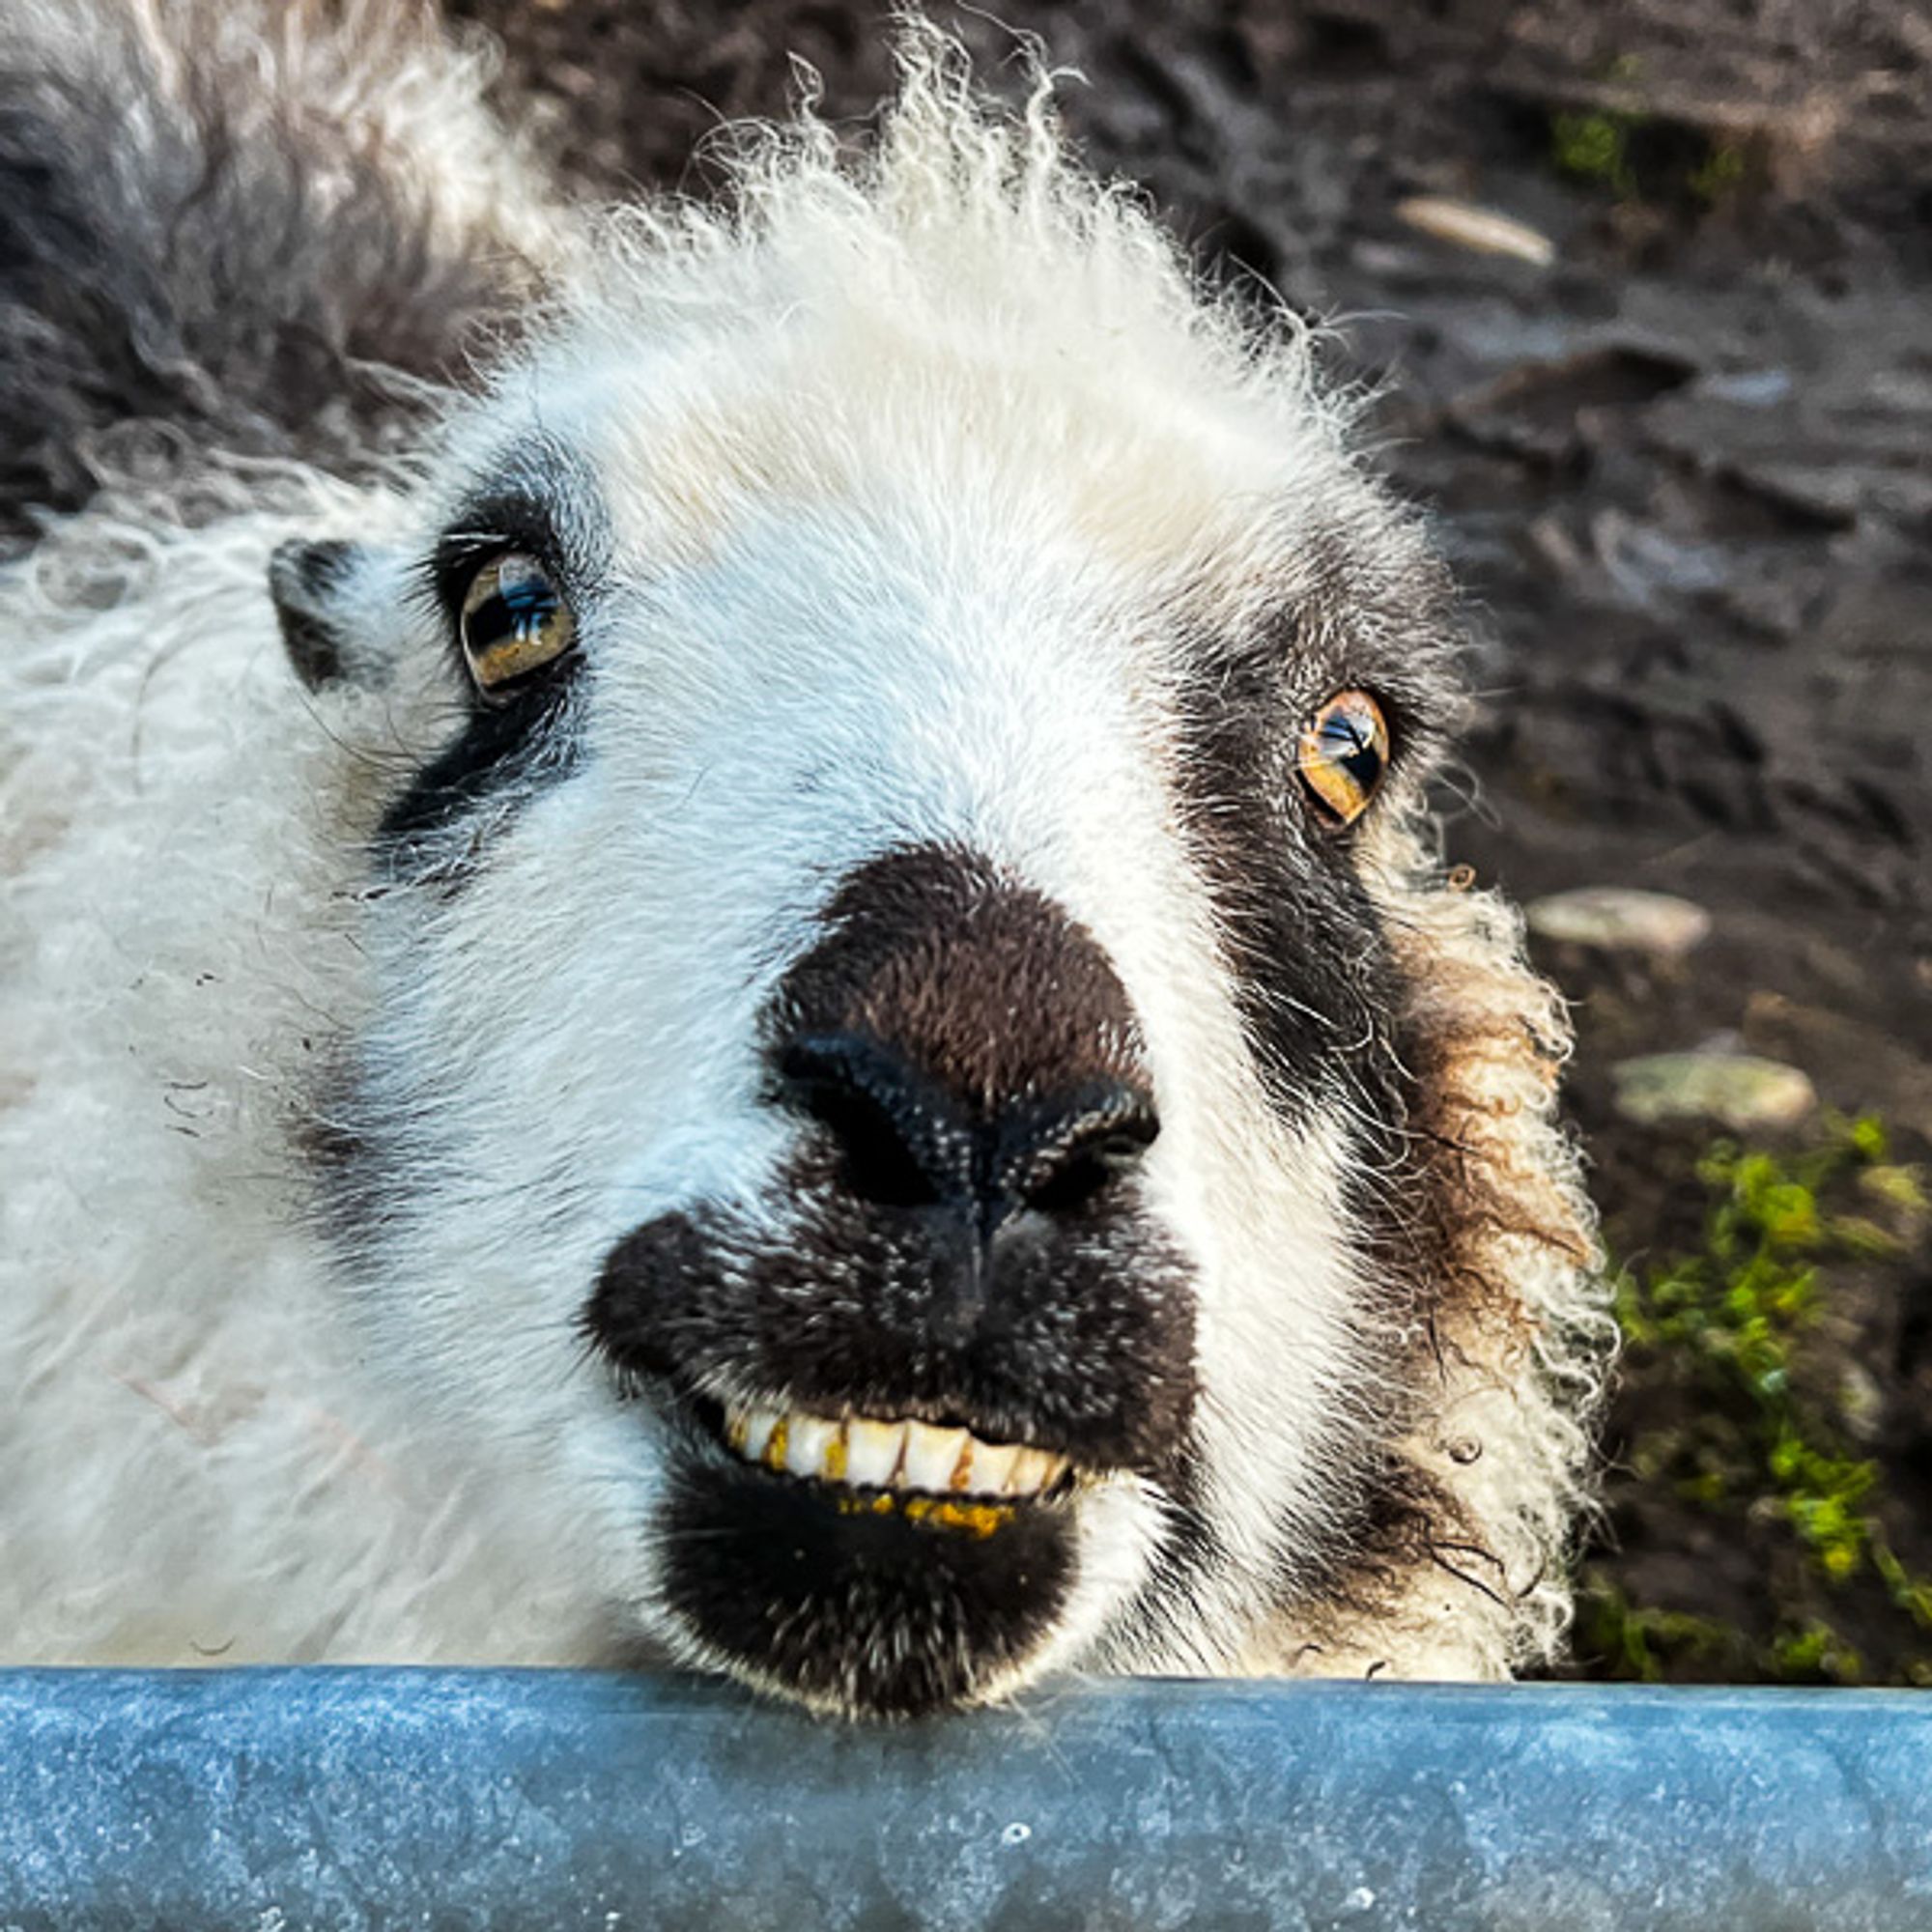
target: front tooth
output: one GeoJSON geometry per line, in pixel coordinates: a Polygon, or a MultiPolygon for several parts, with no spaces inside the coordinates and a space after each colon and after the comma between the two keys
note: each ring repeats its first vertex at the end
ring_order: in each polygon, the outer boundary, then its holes
{"type": "Polygon", "coordinates": [[[1018,1451],[1007,1484],[1007,1494],[1027,1495],[1037,1493],[1065,1468],[1065,1459],[1036,1448],[1024,1447],[1018,1451]]]}
{"type": "Polygon", "coordinates": [[[846,1423],[847,1455],[845,1480],[855,1486],[884,1488],[890,1485],[906,1448],[906,1424],[886,1423],[856,1417],[846,1423]]]}
{"type": "Polygon", "coordinates": [[[826,1473],[826,1463],[838,1435],[838,1423],[815,1416],[795,1412],[787,1416],[784,1466],[791,1473],[802,1476],[817,1477],[826,1473]]]}
{"type": "Polygon", "coordinates": [[[972,1443],[970,1469],[963,1487],[969,1493],[997,1496],[1008,1490],[1012,1469],[1021,1451],[1017,1445],[997,1445],[976,1440],[972,1443]]]}
{"type": "Polygon", "coordinates": [[[966,1429],[942,1430],[917,1422],[907,1424],[907,1442],[901,1480],[902,1487],[942,1493],[950,1490],[952,1477],[971,1439],[966,1429]]]}
{"type": "Polygon", "coordinates": [[[767,1446],[780,1418],[780,1412],[774,1408],[752,1406],[743,1411],[732,1423],[731,1444],[747,1461],[763,1462],[767,1446]]]}

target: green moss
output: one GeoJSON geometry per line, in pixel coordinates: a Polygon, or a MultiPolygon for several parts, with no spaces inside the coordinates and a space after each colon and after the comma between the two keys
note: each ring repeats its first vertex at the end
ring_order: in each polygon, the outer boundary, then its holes
{"type": "Polygon", "coordinates": [[[1579,1649],[1605,1661],[1617,1678],[1645,1682],[1664,1681],[1667,1662],[1690,1660],[1722,1674],[1736,1674],[1750,1663],[1748,1640],[1733,1627],[1689,1613],[1639,1606],[1601,1573],[1586,1573],[1579,1600],[1576,1639],[1579,1649]]]}
{"type": "MultiPolygon", "coordinates": [[[[1830,1309],[1834,1267],[1901,1253],[1922,1224],[1926,1194],[1916,1171],[1889,1164],[1889,1142],[1881,1122],[1833,1120],[1820,1143],[1795,1154],[1714,1143],[1696,1167],[1710,1196],[1701,1248],[1621,1275],[1615,1305],[1632,1369],[1671,1393],[1672,1425],[1637,1435],[1627,1458],[1639,1484],[1663,1487],[1694,1508],[1770,1530],[1811,1585],[1778,1602],[1770,1637],[1757,1643],[1725,1626],[1633,1603],[1600,1573],[1585,1574],[1578,1646],[1619,1675],[1653,1678],[1668,1668],[1802,1681],[1861,1682],[1865,1663],[1827,1612],[1857,1582],[1917,1631],[1932,1631],[1932,1578],[1914,1573],[1893,1549],[1883,1523],[1880,1465],[1855,1452],[1846,1378],[1823,1375],[1819,1335],[1830,1309]],[[1893,1226],[1849,1208],[1870,1205],[1893,1226]]],[[[1903,1672],[1913,1682],[1922,1660],[1910,1658],[1903,1672]]]]}
{"type": "Polygon", "coordinates": [[[1850,1686],[1864,1681],[1863,1663],[1857,1650],[1844,1642],[1829,1626],[1815,1621],[1776,1636],[1770,1647],[1775,1673],[1781,1680],[1803,1682],[1829,1681],[1850,1686]]]}
{"type": "Polygon", "coordinates": [[[1691,194],[1706,206],[1715,207],[1731,197],[1742,185],[1748,172],[1745,150],[1734,141],[1715,138],[1705,160],[1689,175],[1688,185],[1691,194]]]}
{"type": "Polygon", "coordinates": [[[1642,64],[1634,57],[1622,56],[1601,67],[1598,76],[1623,98],[1593,106],[1551,110],[1548,119],[1550,157],[1559,174],[1608,189],[1620,202],[1679,203],[1713,211],[1735,198],[1752,176],[1754,161],[1751,146],[1727,129],[1697,127],[1677,117],[1648,113],[1641,105],[1646,90],[1642,64]]]}
{"type": "Polygon", "coordinates": [[[1636,193],[1636,177],[1630,158],[1630,140],[1633,129],[1639,125],[1640,117],[1619,112],[1598,111],[1557,111],[1550,116],[1551,153],[1558,171],[1573,178],[1608,186],[1621,198],[1630,198],[1636,193]]]}

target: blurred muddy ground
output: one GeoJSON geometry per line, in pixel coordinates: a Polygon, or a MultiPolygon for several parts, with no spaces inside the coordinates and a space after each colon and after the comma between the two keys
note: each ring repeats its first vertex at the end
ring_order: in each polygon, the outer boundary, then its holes
{"type": "MultiPolygon", "coordinates": [[[[1627,1311],[1641,1336],[1612,1425],[1612,1524],[1592,1564],[1580,1662],[1598,1671],[1889,1678],[1932,1672],[1932,1604],[1911,1594],[1932,1568],[1932,1252],[1902,1164],[1924,1158],[1932,1132],[1932,769],[1921,745],[1932,717],[1932,7],[1916,0],[1089,0],[1007,14],[1086,76],[1065,91],[1065,116],[1094,165],[1143,181],[1210,264],[1265,278],[1295,305],[1339,326],[1334,370],[1388,385],[1376,424],[1381,461],[1403,489],[1432,507],[1471,598],[1482,711],[1451,811],[1450,853],[1526,900],[1582,885],[1680,895],[1712,915],[1708,937],[1678,957],[1648,943],[1539,942],[1542,959],[1576,1002],[1580,1045],[1571,1093],[1615,1253],[1635,1270],[1627,1311]],[[1638,1123],[1619,1112],[1611,1068],[1636,1055],[1690,1049],[1764,1056],[1804,1071],[1823,1105],[1799,1124],[1749,1135],[1791,1157],[1782,1168],[1697,1173],[1719,1122],[1638,1123]],[[1420,196],[1479,205],[1532,230],[1508,255],[1431,231],[1467,218],[1412,206],[1420,196]],[[1891,1145],[1811,1161],[1831,1108],[1883,1118],[1891,1145]],[[1779,1186],[1819,1197],[1805,1229],[1779,1186]],[[1690,1288],[1665,1265],[1696,1254],[1690,1288]]],[[[864,118],[889,79],[882,7],[802,0],[702,6],[633,0],[459,0],[508,44],[504,93],[573,177],[595,192],[708,184],[692,152],[722,119],[781,111],[796,53],[822,72],[828,114],[864,118]]],[[[1011,39],[970,14],[959,26],[995,65],[1011,39]]]]}

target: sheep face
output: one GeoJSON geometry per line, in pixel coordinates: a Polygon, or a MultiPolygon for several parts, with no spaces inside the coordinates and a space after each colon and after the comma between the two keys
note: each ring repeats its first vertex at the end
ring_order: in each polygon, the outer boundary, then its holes
{"type": "Polygon", "coordinates": [[[370,1011],[344,1047],[313,1146],[330,1228],[380,1334],[482,1452],[540,1467],[604,1595],[670,1651],[830,1710],[893,1716],[986,1699],[1059,1662],[1214,1670],[1255,1655],[1286,1606],[1362,1602],[1420,1480],[1397,1448],[1415,1421],[1426,1183],[1407,1151],[1415,931],[1393,909],[1416,797],[1451,696],[1441,579],[1408,524],[1344,456],[1293,337],[1261,344],[1199,299],[1137,213],[1094,200],[1077,214],[953,198],[915,220],[903,153],[869,200],[794,167],[757,228],[609,243],[575,298],[449,427],[403,538],[285,550],[274,572],[287,636],[311,683],[379,690],[384,730],[418,748],[366,846],[370,1011]]]}

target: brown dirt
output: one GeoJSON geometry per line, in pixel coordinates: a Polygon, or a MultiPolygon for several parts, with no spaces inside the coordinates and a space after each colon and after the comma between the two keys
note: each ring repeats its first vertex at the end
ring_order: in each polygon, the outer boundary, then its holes
{"type": "MultiPolygon", "coordinates": [[[[1483,712],[1451,810],[1451,852],[1524,898],[1577,883],[1639,886],[1691,896],[1715,915],[1710,943],[1674,972],[1570,951],[1544,961],[1577,1002],[1580,1043],[1572,1094],[1616,1252],[1638,1258],[1695,1245],[1705,1195],[1690,1171],[1702,1135],[1634,1127],[1612,1111],[1607,1067],[1623,1055],[1730,1038],[1804,1066],[1832,1105],[1884,1113],[1908,1159],[1932,1144],[1932,769],[1921,745],[1932,696],[1932,14],[1920,0],[1089,0],[1034,8],[1025,22],[1086,79],[1066,91],[1065,117],[1098,168],[1143,180],[1211,264],[1265,278],[1301,308],[1340,325],[1336,371],[1388,385],[1378,415],[1382,460],[1402,488],[1432,506],[1471,599],[1483,712]],[[1406,227],[1396,205],[1418,192],[1470,197],[1530,223],[1555,244],[1551,267],[1471,253],[1406,227]]],[[[568,172],[595,192],[706,185],[702,140],[723,119],[782,111],[796,53],[823,73],[828,113],[864,116],[889,80],[883,9],[810,0],[640,6],[626,0],[458,0],[507,43],[505,93],[568,172]]],[[[1865,1438],[1906,1539],[1932,1526],[1932,1259],[1921,1245],[1843,1277],[1833,1344],[1877,1393],[1865,1438]]],[[[1778,1586],[1759,1530],[1639,1483],[1624,1468],[1610,1487],[1617,1552],[1601,1559],[1637,1601],[1769,1630],[1778,1586]]],[[[1653,1422],[1657,1385],[1638,1371],[1610,1427],[1613,1456],[1653,1422]]],[[[1861,1630],[1870,1675],[1893,1674],[1909,1641],[1861,1630]]],[[[959,26],[995,66],[1012,41],[978,14],[959,26]]]]}

